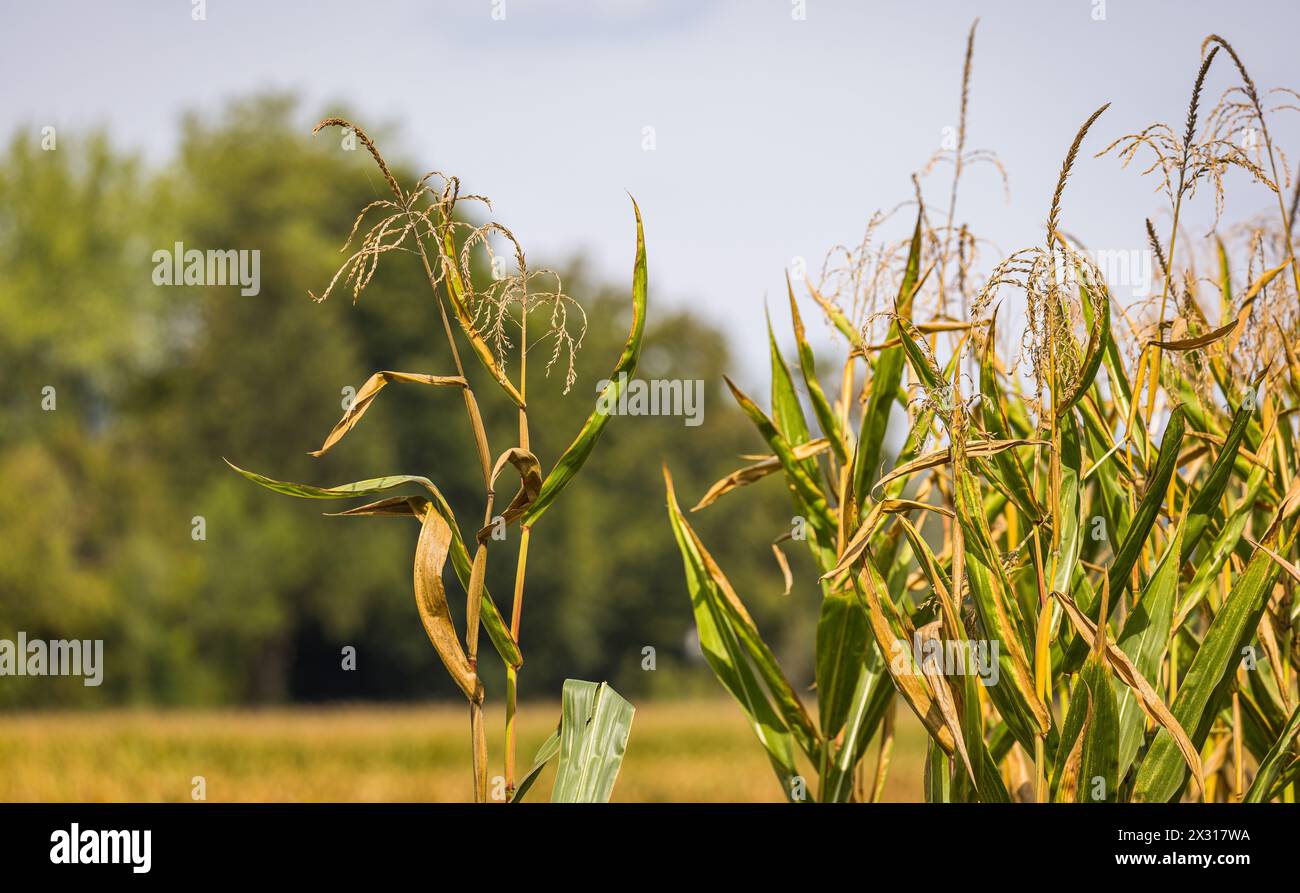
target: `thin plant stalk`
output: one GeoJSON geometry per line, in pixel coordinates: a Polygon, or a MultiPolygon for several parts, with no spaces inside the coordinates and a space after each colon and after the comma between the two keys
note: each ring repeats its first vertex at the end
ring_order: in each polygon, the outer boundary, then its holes
{"type": "MultiPolygon", "coordinates": [[[[506,687],[505,761],[504,773],[507,796],[513,793],[516,749],[516,734],[515,723],[517,708],[518,669],[508,665],[506,687]]],[[[519,640],[528,550],[532,525],[522,524],[512,603],[510,632],[515,641],[519,640]]],[[[520,394],[526,399],[527,325],[527,300],[526,295],[521,309],[520,362],[520,394]]],[[[519,408],[519,446],[525,450],[530,449],[528,416],[525,408],[519,408]]]]}

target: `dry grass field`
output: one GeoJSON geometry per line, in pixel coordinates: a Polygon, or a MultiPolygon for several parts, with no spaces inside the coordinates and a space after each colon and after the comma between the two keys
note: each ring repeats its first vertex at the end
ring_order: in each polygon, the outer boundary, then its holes
{"type": "MultiPolygon", "coordinates": [[[[466,710],[458,706],[362,706],[207,712],[118,711],[90,713],[8,714],[0,724],[0,801],[190,801],[192,777],[204,776],[208,801],[452,801],[472,799],[466,748],[466,710]]],[[[783,798],[763,752],[732,702],[702,702],[640,704],[614,799],[625,802],[778,802],[783,798]]],[[[900,713],[893,762],[883,800],[919,800],[924,735],[912,720],[900,713]]],[[[521,762],[529,766],[533,752],[555,726],[559,704],[530,704],[519,713],[521,762]]],[[[554,770],[548,768],[529,799],[546,800],[554,770]]],[[[487,726],[499,736],[503,717],[491,715],[487,726]]]]}

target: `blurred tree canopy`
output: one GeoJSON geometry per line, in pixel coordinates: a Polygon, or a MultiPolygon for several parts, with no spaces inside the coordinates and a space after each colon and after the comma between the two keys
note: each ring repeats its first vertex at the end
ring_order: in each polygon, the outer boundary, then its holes
{"type": "MultiPolygon", "coordinates": [[[[451,368],[433,299],[415,257],[390,255],[357,305],[344,290],[318,305],[307,297],[330,281],[355,214],[385,188],[364,151],[345,151],[337,137],[317,136],[290,96],[260,96],[233,102],[217,116],[185,118],[177,156],[159,169],[115,148],[106,134],[60,135],[57,151],[43,151],[35,129],[12,135],[0,167],[0,638],[104,639],[104,685],[86,688],[79,680],[0,676],[0,707],[138,703],[183,705],[459,696],[440,667],[417,618],[410,581],[417,525],[401,518],[324,518],[344,505],[295,500],[262,490],[229,471],[222,458],[278,478],[328,485],[393,473],[426,474],[448,495],[468,540],[481,516],[482,485],[462,404],[452,391],[389,387],[348,440],[321,460],[307,456],[342,413],[343,390],[381,369],[447,374],[451,368]],[[245,297],[233,286],[155,286],[152,253],[180,241],[188,248],[260,250],[261,293],[245,297]],[[342,669],[343,647],[356,647],[356,670],[342,669]]],[[[615,418],[581,475],[534,530],[523,618],[521,700],[557,698],[563,677],[606,679],[630,696],[721,692],[694,654],[692,615],[665,511],[660,463],[667,460],[687,501],[764,445],[719,386],[729,360],[723,334],[686,314],[668,311],[655,288],[654,220],[649,218],[650,310],[640,377],[704,380],[704,425],[688,428],[678,416],[615,418]],[[655,648],[656,670],[642,670],[645,647],[655,648]]],[[[790,524],[790,502],[775,480],[723,499],[697,523],[785,663],[813,674],[800,644],[811,640],[819,595],[799,549],[790,551],[798,583],[787,598],[767,543],[790,524]]],[[[597,382],[611,369],[628,331],[633,226],[628,212],[628,282],[594,283],[578,261],[557,265],[590,320],[573,392],[562,397],[562,373],[529,387],[536,453],[548,469],[591,411],[597,382]]],[[[511,441],[516,416],[494,388],[475,377],[494,451],[511,441]]],[[[509,610],[513,557],[495,560],[488,582],[504,612],[509,610]]],[[[490,699],[501,697],[503,675],[489,648],[483,660],[490,699]]],[[[413,182],[415,165],[394,164],[399,181],[413,182]]],[[[447,571],[453,612],[464,597],[447,571]]],[[[491,182],[465,186],[491,195],[491,182]]],[[[518,547],[514,528],[502,552],[518,547]]]]}

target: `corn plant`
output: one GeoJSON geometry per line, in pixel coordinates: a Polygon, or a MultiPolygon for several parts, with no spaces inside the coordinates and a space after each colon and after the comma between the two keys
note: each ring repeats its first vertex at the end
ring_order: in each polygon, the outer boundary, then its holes
{"type": "MultiPolygon", "coordinates": [[[[476,225],[461,218],[457,206],[462,202],[491,206],[486,197],[461,193],[459,179],[433,171],[403,190],[368,134],[342,118],[320,121],[313,133],[328,127],[347,128],[368,149],[392,195],[372,202],[359,213],[342,251],[349,250],[365,222],[368,228],[317,301],[324,301],[336,287],[351,287],[354,303],[373,278],[381,258],[394,250],[418,256],[438,311],[453,367],[447,374],[377,371],[364,383],[314,456],[323,456],[357,425],[380,392],[389,384],[416,384],[459,392],[473,436],[484,489],[484,510],[472,558],[450,505],[429,476],[399,474],[328,487],[282,482],[233,466],[240,474],[269,489],[292,496],[320,499],[352,499],[412,488],[419,495],[395,495],[338,513],[343,516],[391,515],[413,517],[421,526],[414,562],[414,592],[420,620],[449,675],[468,701],[475,800],[486,801],[488,752],[482,716],[485,694],[478,670],[480,628],[484,628],[506,671],[504,794],[514,794],[518,675],[523,663],[519,642],[530,534],[533,527],[586,462],[610,417],[601,407],[613,405],[638,364],[645,324],[647,269],[641,215],[634,201],[636,252],[633,275],[633,319],[626,345],[592,414],[549,472],[543,474],[540,461],[530,449],[530,416],[526,401],[529,350],[550,341],[546,373],[560,363],[566,365],[565,393],[574,381],[573,356],[581,342],[586,318],[551,270],[529,270],[522,247],[508,228],[494,221],[476,225]],[[474,390],[462,360],[456,329],[485,373],[518,410],[516,444],[494,457],[474,390]],[[521,529],[509,620],[503,615],[485,585],[490,543],[515,523],[521,529]],[[466,595],[464,644],[449,611],[443,572],[448,559],[466,595]],[[521,480],[517,492],[499,515],[495,488],[508,468],[521,480]],[[490,243],[496,237],[512,249],[514,272],[504,273],[490,243]],[[493,279],[481,285],[472,271],[473,258],[485,255],[493,267],[493,279]],[[546,317],[542,333],[530,329],[530,313],[546,317]],[[513,380],[506,371],[512,353],[519,366],[513,380]]],[[[558,739],[564,741],[556,790],[557,799],[608,799],[630,729],[633,709],[607,686],[568,681],[558,739]],[[603,779],[602,784],[577,784],[569,776],[603,779]],[[589,725],[593,710],[601,705],[599,726],[589,725]],[[581,706],[573,698],[592,686],[581,706]]]]}
{"type": "Polygon", "coordinates": [[[1131,307],[1114,300],[1103,270],[1061,221],[1070,174],[1106,107],[1088,117],[1070,144],[1046,215],[1043,240],[978,273],[979,238],[953,217],[961,171],[997,157],[964,145],[975,30],[972,26],[961,92],[961,126],[956,147],[932,159],[954,167],[948,208],[931,223],[917,182],[912,235],[895,243],[875,238],[888,214],[873,217],[861,246],[834,250],[807,296],[847,348],[836,388],[824,387],[792,283],[788,291],[797,369],[793,375],[769,326],[770,410],[726,382],[771,452],[712,485],[692,512],[767,478],[782,478],[794,504],[794,523],[772,543],[789,594],[792,580],[784,543],[803,542],[817,570],[821,604],[815,644],[815,719],[679,504],[665,466],[669,519],[680,549],[702,652],[716,676],[742,707],[788,798],[802,799],[811,772],[820,801],[877,801],[889,769],[898,701],[913,713],[928,735],[923,787],[930,801],[1294,801],[1300,781],[1296,540],[1300,498],[1297,415],[1300,410],[1300,278],[1292,248],[1296,195],[1287,198],[1286,162],[1270,138],[1265,102],[1232,46],[1216,35],[1206,39],[1183,132],[1158,124],[1116,141],[1097,156],[1144,157],[1171,209],[1167,233],[1146,221],[1160,289],[1131,307]],[[1229,176],[1277,197],[1277,215],[1230,228],[1219,222],[1229,176]],[[1199,186],[1214,192],[1216,233],[1197,244],[1179,223],[1199,186]],[[1233,83],[1206,115],[1201,95],[1215,62],[1226,60],[1233,83]],[[998,350],[999,312],[1024,324],[1017,357],[998,350]],[[902,434],[892,465],[884,461],[890,436],[902,434]],[[1259,136],[1254,143],[1233,138],[1245,129],[1259,136]]]}

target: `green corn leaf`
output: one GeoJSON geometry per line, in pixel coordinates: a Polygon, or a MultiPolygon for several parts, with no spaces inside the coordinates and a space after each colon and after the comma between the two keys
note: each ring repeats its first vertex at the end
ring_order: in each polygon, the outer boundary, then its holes
{"type": "Polygon", "coordinates": [[[592,803],[609,801],[625,753],[635,709],[607,684],[568,679],[563,684],[558,754],[559,759],[551,800],[560,803],[592,803]]]}
{"type": "Polygon", "coordinates": [[[951,777],[952,761],[932,738],[927,738],[926,758],[924,768],[924,780],[925,800],[929,803],[952,803],[951,777]]]}
{"type": "Polygon", "coordinates": [[[1207,478],[1190,507],[1181,560],[1188,560],[1217,509],[1232,473],[1239,449],[1252,417],[1252,412],[1242,407],[1235,414],[1224,444],[1218,454],[1207,478]]]}
{"type": "Polygon", "coordinates": [[[671,486],[671,479],[666,475],[670,513],[675,531],[679,531],[689,548],[689,558],[709,585],[707,592],[720,617],[733,632],[774,698],[780,712],[807,755],[812,758],[820,752],[816,728],[780,667],[776,657],[761,637],[754,622],[725,575],[680,511],[671,486]]]}
{"type": "Polygon", "coordinates": [[[797,446],[810,440],[810,435],[799,398],[789,369],[781,353],[772,327],[770,315],[765,309],[771,368],[771,396],[772,418],[779,432],[792,447],[797,446]]]}
{"type": "Polygon", "coordinates": [[[849,459],[846,437],[839,420],[824,392],[817,376],[815,357],[807,339],[805,329],[788,275],[787,286],[793,329],[799,354],[800,368],[820,428],[829,441],[838,462],[847,463],[849,459]]]}
{"type": "Polygon", "coordinates": [[[1043,713],[1036,713],[1029,700],[1033,695],[1033,675],[1027,660],[1024,646],[1016,633],[1009,631],[999,616],[999,608],[994,595],[992,575],[983,563],[968,554],[966,566],[968,585],[982,633],[982,637],[998,646],[998,684],[988,687],[987,692],[1007,726],[1021,746],[1032,753],[1038,733],[1048,721],[1043,713]]]}
{"type": "Polygon", "coordinates": [[[511,802],[521,802],[524,798],[548,763],[560,752],[560,732],[558,728],[546,740],[541,746],[534,757],[534,765],[522,779],[511,797],[511,802]]]}
{"type": "MultiPolygon", "coordinates": [[[[876,358],[872,373],[870,393],[858,438],[858,449],[853,472],[853,492],[858,506],[865,505],[871,488],[880,474],[880,465],[891,408],[895,402],[900,383],[904,359],[902,346],[884,348],[876,358]]],[[[922,213],[918,211],[896,309],[899,316],[910,319],[913,294],[920,270],[922,213]]],[[[898,337],[901,330],[896,320],[889,327],[888,340],[898,337]]]]}
{"type": "Polygon", "coordinates": [[[1086,439],[1087,480],[1083,483],[1096,482],[1100,499],[1099,511],[1086,513],[1104,518],[1106,530],[1117,532],[1128,528],[1132,516],[1121,476],[1125,471],[1120,457],[1111,442],[1111,434],[1087,401],[1080,405],[1086,439]]]}
{"type": "Polygon", "coordinates": [[[1244,802],[1264,802],[1269,799],[1273,786],[1286,764],[1296,758],[1294,744],[1300,731],[1300,706],[1292,712],[1288,722],[1260,764],[1255,778],[1244,796],[1244,802]]]}
{"type": "Polygon", "coordinates": [[[1117,708],[1111,673],[1108,664],[1099,654],[1093,653],[1080,673],[1061,734],[1061,743],[1057,750],[1052,782],[1053,798],[1058,802],[1114,802],[1117,798],[1119,776],[1117,770],[1118,740],[1117,708]]]}
{"type": "Polygon", "coordinates": [[[797,774],[794,758],[792,728],[796,731],[802,747],[810,754],[820,754],[816,730],[791,687],[751,624],[734,622],[741,610],[731,603],[710,566],[716,567],[682,514],[673,490],[671,477],[665,467],[664,471],[669,518],[683,561],[687,584],[702,652],[715,675],[741,706],[756,736],[765,749],[787,797],[792,796],[792,785],[797,774]],[[793,722],[789,725],[773,707],[750,666],[746,645],[763,659],[757,662],[784,715],[793,722]]]}
{"type": "Polygon", "coordinates": [[[1226,563],[1242,542],[1246,524],[1250,521],[1265,481],[1266,471],[1257,468],[1247,483],[1247,489],[1240,506],[1232,511],[1217,534],[1198,560],[1196,572],[1184,595],[1176,615],[1176,626],[1197,607],[1214,584],[1226,563]]]}
{"type": "MultiPolygon", "coordinates": [[[[1143,677],[1149,680],[1158,680],[1158,673],[1168,645],[1179,579],[1179,559],[1184,541],[1184,526],[1180,525],[1154,572],[1150,582],[1137,601],[1126,620],[1118,638],[1118,646],[1126,654],[1143,677]]],[[[1130,687],[1115,682],[1118,704],[1119,744],[1118,777],[1124,778],[1139,748],[1145,724],[1144,716],[1135,693],[1130,687]]]]}
{"type": "MultiPolygon", "coordinates": [[[[1161,444],[1154,471],[1150,478],[1145,492],[1124,533],[1108,571],[1109,583],[1113,599],[1118,600],[1131,585],[1131,574],[1156,521],[1178,464],[1179,451],[1185,431],[1184,409],[1180,406],[1173,410],[1161,444]]],[[[1077,636],[1066,649],[1063,668],[1070,673],[1081,664],[1086,654],[1086,646],[1077,636]]],[[[1094,599],[1088,604],[1080,605],[1090,620],[1096,622],[1100,608],[1100,599],[1094,599]]]]}
{"type": "Polygon", "coordinates": [[[1226,248],[1221,238],[1216,237],[1216,250],[1219,267],[1220,301],[1220,319],[1225,319],[1231,315],[1233,302],[1233,292],[1229,260],[1226,248]]]}
{"type": "Polygon", "coordinates": [[[780,462],[801,514],[807,517],[815,535],[808,542],[822,566],[834,566],[833,550],[836,532],[836,526],[825,497],[816,480],[808,471],[805,463],[796,457],[791,446],[772,421],[728,376],[723,377],[738,404],[752,422],[780,462]]]}
{"type": "Polygon", "coordinates": [[[222,460],[234,470],[248,479],[270,490],[299,498],[336,499],[357,498],[376,494],[408,484],[416,484],[439,496],[437,489],[427,477],[409,475],[395,475],[349,483],[332,487],[318,487],[311,485],[279,481],[241,468],[226,460],[222,460]]]}
{"type": "MultiPolygon", "coordinates": [[[[1150,478],[1145,492],[1122,539],[1109,569],[1109,579],[1112,595],[1116,600],[1128,588],[1132,571],[1140,555],[1168,491],[1170,482],[1178,464],[1178,457],[1185,430],[1184,410],[1179,406],[1173,410],[1162,440],[1154,471],[1150,478]]],[[[1090,619],[1097,619],[1091,613],[1090,619]]]]}
{"type": "Polygon", "coordinates": [[[1117,770],[1118,740],[1117,706],[1109,666],[1104,659],[1093,660],[1091,671],[1082,674],[1090,688],[1092,717],[1084,744],[1082,762],[1083,774],[1079,790],[1081,802],[1113,802],[1117,800],[1119,779],[1117,770]]]}
{"type": "Polygon", "coordinates": [[[1015,589],[1006,573],[999,553],[994,546],[977,483],[967,467],[964,446],[959,443],[954,450],[954,503],[963,534],[967,580],[978,618],[987,638],[999,641],[1000,684],[988,688],[989,695],[1022,745],[1033,751],[1033,739],[1051,730],[1050,714],[1036,692],[1032,666],[1027,655],[1032,653],[1030,630],[1015,597],[1015,589]]]}
{"type": "Polygon", "coordinates": [[[1060,418],[1079,402],[1092,384],[1101,365],[1110,337],[1110,298],[1104,283],[1097,283],[1097,298],[1093,298],[1093,290],[1088,288],[1081,275],[1079,279],[1082,303],[1089,318],[1090,334],[1078,375],[1069,394],[1056,410],[1056,416],[1060,418]]]}
{"type": "MultiPolygon", "coordinates": [[[[980,366],[981,409],[985,427],[995,439],[1010,440],[1012,427],[1006,413],[1005,392],[997,377],[993,353],[995,342],[997,307],[991,316],[980,366]]],[[[1029,519],[1036,521],[1041,515],[1019,455],[1013,452],[997,453],[993,460],[1008,490],[1018,506],[1025,506],[1029,519]]]]}
{"type": "Polygon", "coordinates": [[[646,253],[642,220],[639,208],[633,199],[633,207],[636,220],[636,251],[633,274],[633,319],[630,332],[622,353],[597,401],[597,408],[589,417],[577,436],[544,479],[539,495],[521,519],[521,526],[531,527],[550,506],[563,488],[574,478],[593,450],[611,415],[603,409],[617,404],[619,397],[634,375],[641,351],[646,317],[648,279],[646,253]]]}
{"type": "MultiPolygon", "coordinates": [[[[1210,730],[1208,720],[1216,714],[1234,666],[1241,658],[1241,650],[1252,636],[1267,603],[1278,569],[1272,559],[1261,549],[1257,549],[1212,622],[1184,677],[1171,711],[1184,729],[1193,730],[1192,742],[1199,748],[1210,730]]],[[[1133,796],[1137,801],[1166,802],[1176,797],[1182,789],[1187,776],[1186,767],[1171,735],[1162,728],[1156,736],[1138,770],[1133,796]]],[[[1276,539],[1275,528],[1265,540],[1276,539]]]]}
{"type": "Polygon", "coordinates": [[[868,647],[866,664],[863,672],[859,674],[844,727],[843,743],[830,762],[820,793],[823,802],[847,802],[852,794],[854,769],[865,754],[869,743],[876,733],[895,692],[894,686],[886,672],[878,650],[872,642],[868,647]]]}
{"type": "Polygon", "coordinates": [[[943,390],[946,385],[946,380],[933,359],[919,344],[913,334],[914,330],[908,321],[898,325],[898,337],[900,345],[908,364],[924,387],[934,390],[943,390]]]}
{"type": "MultiPolygon", "coordinates": [[[[997,768],[997,763],[990,754],[985,743],[983,719],[979,696],[975,686],[981,683],[970,647],[963,645],[966,663],[957,680],[961,701],[961,732],[967,747],[969,760],[976,780],[974,793],[984,802],[1006,802],[1010,799],[997,768]]],[[[929,581],[936,597],[947,602],[946,611],[953,615],[946,621],[947,635],[961,637],[962,631],[956,605],[951,603],[952,582],[918,529],[901,516],[898,523],[903,530],[921,570],[929,581]]],[[[959,783],[962,788],[969,788],[967,776],[959,773],[959,783]]]]}
{"type": "Polygon", "coordinates": [[[1081,673],[1078,683],[1074,687],[1068,710],[1062,723],[1050,781],[1050,794],[1053,802],[1077,802],[1082,768],[1083,746],[1090,717],[1091,688],[1084,680],[1081,673]]]}
{"type": "Polygon", "coordinates": [[[870,643],[867,617],[863,607],[851,594],[831,592],[823,598],[816,635],[816,678],[820,721],[823,737],[829,741],[838,735],[847,719],[860,679],[866,672],[865,656],[870,643]]]}
{"type": "Polygon", "coordinates": [[[1059,554],[1056,558],[1056,571],[1051,583],[1054,590],[1065,592],[1070,592],[1070,583],[1077,568],[1082,546],[1082,517],[1083,505],[1081,497],[1082,455],[1079,430],[1072,416],[1067,416],[1059,420],[1061,445],[1060,467],[1061,471],[1059,521],[1061,529],[1059,535],[1059,554]]]}

